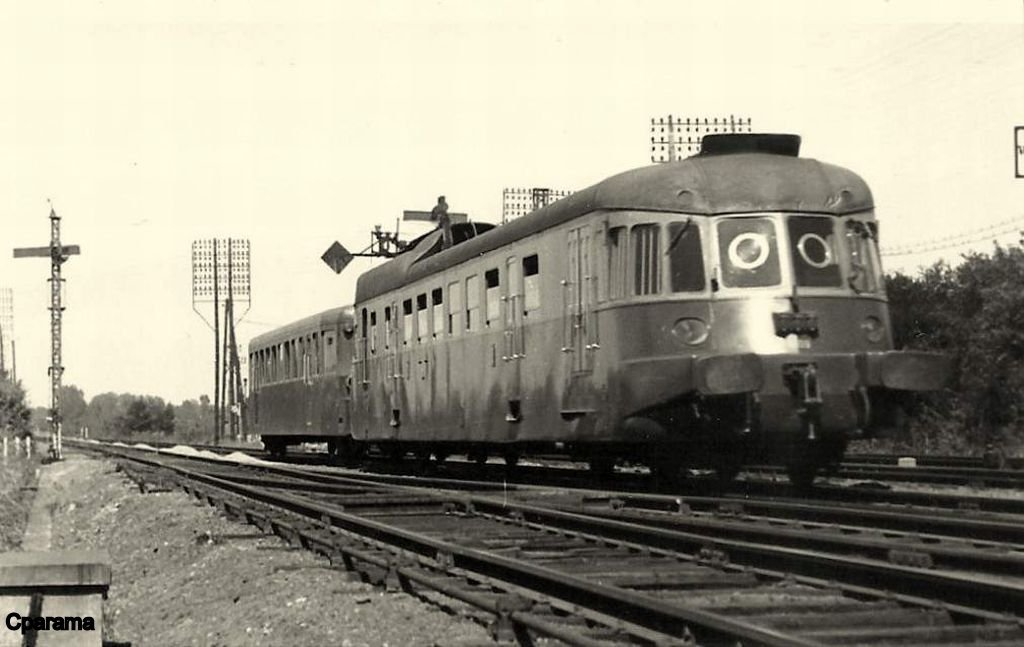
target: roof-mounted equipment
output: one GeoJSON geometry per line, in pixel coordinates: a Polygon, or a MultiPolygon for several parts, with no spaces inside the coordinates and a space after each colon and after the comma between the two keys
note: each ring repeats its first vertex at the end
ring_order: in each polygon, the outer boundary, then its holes
{"type": "Polygon", "coordinates": [[[794,157],[798,157],[801,140],[800,135],[785,134],[743,133],[728,134],[710,134],[703,137],[699,156],[724,155],[742,153],[761,153],[794,157]]]}

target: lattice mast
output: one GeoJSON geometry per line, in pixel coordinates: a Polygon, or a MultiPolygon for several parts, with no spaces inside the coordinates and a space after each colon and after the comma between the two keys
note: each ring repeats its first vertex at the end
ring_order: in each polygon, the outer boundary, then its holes
{"type": "Polygon", "coordinates": [[[81,251],[77,245],[63,246],[60,240],[60,218],[51,206],[50,216],[50,243],[48,247],[14,249],[14,258],[27,257],[49,257],[51,264],[50,290],[51,296],[51,363],[49,370],[51,389],[50,428],[50,451],[51,457],[58,460],[62,458],[62,434],[61,389],[64,367],[62,361],[62,315],[64,308],[62,301],[63,283],[61,268],[71,255],[78,255],[81,251]]]}
{"type": "Polygon", "coordinates": [[[666,117],[651,118],[650,131],[651,161],[655,163],[666,163],[676,161],[700,152],[701,141],[704,135],[726,133],[748,133],[753,131],[750,117],[737,117],[733,115],[726,117],[681,117],[669,115],[666,117]]]}

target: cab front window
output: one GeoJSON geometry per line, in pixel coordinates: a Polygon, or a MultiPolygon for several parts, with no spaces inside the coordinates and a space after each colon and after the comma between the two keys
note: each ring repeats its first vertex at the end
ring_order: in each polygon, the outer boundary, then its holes
{"type": "Polygon", "coordinates": [[[787,223],[795,281],[799,287],[842,287],[842,279],[836,247],[836,238],[833,227],[834,220],[826,216],[790,216],[787,223]]]}
{"type": "Polygon", "coordinates": [[[730,288],[765,287],[779,285],[782,279],[775,225],[771,219],[762,217],[725,218],[717,223],[718,246],[723,286],[730,288]]]}

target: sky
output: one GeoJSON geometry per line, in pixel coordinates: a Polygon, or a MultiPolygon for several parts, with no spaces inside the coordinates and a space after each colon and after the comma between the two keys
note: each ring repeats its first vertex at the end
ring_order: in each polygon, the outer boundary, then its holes
{"type": "MultiPolygon", "coordinates": [[[[650,119],[671,115],[751,117],[755,131],[799,133],[803,155],[854,169],[872,185],[885,248],[899,249],[1024,219],[1024,179],[1014,179],[1014,126],[1024,125],[1024,6],[1018,1],[933,2],[737,2],[512,0],[354,3],[215,0],[93,0],[17,2],[0,2],[0,246],[7,249],[48,244],[50,205],[62,218],[62,240],[83,250],[65,264],[64,381],[82,388],[87,398],[107,391],[155,395],[174,402],[213,393],[213,333],[192,307],[191,241],[215,237],[248,238],[252,249],[252,304],[238,328],[239,342],[306,315],[352,301],[356,277],[375,261],[357,260],[338,277],[318,258],[335,239],[355,251],[366,246],[375,223],[391,229],[403,209],[429,210],[441,193],[453,209],[482,221],[499,222],[503,187],[583,188],[613,174],[650,163],[650,119]]],[[[0,248],[0,284],[13,290],[18,373],[35,405],[48,404],[49,321],[46,259],[16,259],[0,248]]],[[[991,250],[986,238],[973,245],[886,258],[887,269],[912,272],[941,258],[954,262],[967,249],[991,250]]],[[[404,223],[405,234],[423,233],[423,223],[404,223]]]]}

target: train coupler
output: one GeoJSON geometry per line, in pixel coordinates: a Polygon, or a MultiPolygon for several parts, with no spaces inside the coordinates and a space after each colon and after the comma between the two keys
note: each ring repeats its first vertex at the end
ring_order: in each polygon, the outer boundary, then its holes
{"type": "Polygon", "coordinates": [[[797,364],[783,366],[783,376],[796,402],[796,410],[801,419],[803,431],[808,441],[816,440],[817,432],[821,425],[821,417],[822,401],[816,366],[812,364],[797,364]]]}

